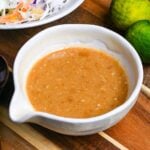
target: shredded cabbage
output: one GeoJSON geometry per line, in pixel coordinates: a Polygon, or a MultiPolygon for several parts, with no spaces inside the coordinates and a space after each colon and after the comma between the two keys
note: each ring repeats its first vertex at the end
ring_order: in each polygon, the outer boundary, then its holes
{"type": "Polygon", "coordinates": [[[44,19],[46,17],[54,14],[58,12],[68,1],[69,0],[0,0],[0,24],[18,23],[22,23],[27,22],[44,19]]]}

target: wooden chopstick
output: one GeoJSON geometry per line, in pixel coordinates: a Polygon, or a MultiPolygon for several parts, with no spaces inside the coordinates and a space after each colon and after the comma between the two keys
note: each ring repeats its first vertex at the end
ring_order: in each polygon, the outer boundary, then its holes
{"type": "Polygon", "coordinates": [[[37,131],[28,125],[26,124],[21,124],[13,123],[9,118],[7,111],[4,107],[0,106],[0,112],[1,116],[0,117],[0,121],[6,126],[17,134],[33,146],[39,150],[63,150],[58,146],[56,145],[51,141],[45,137],[37,131]]]}
{"type": "Polygon", "coordinates": [[[118,149],[123,150],[129,150],[129,149],[114,139],[107,134],[103,132],[99,132],[98,134],[104,138],[118,148],[118,149]]]}
{"type": "Polygon", "coordinates": [[[143,84],[141,90],[149,99],[150,97],[150,88],[143,84]]]}

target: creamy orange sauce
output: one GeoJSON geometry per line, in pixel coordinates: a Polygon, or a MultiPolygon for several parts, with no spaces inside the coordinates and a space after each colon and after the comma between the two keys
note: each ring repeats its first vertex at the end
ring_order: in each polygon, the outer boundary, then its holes
{"type": "Polygon", "coordinates": [[[34,65],[29,74],[27,80],[26,86],[27,94],[34,108],[38,111],[45,112],[65,117],[78,118],[86,118],[93,117],[98,115],[103,114],[115,108],[123,103],[127,97],[128,85],[127,81],[127,77],[123,69],[120,65],[119,62],[110,56],[102,52],[87,48],[78,48],[70,48],[51,53],[40,60],[34,65]]]}

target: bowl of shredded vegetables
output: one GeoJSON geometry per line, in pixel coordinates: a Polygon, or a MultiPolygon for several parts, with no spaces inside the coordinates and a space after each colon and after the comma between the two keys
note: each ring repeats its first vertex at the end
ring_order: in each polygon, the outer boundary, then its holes
{"type": "Polygon", "coordinates": [[[0,28],[1,30],[14,29],[21,29],[33,27],[43,25],[52,22],[65,16],[70,13],[78,7],[84,0],[0,0],[0,28]]]}

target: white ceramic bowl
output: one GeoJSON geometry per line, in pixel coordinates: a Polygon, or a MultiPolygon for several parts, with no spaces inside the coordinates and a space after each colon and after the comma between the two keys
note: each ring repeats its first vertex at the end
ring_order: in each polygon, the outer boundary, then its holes
{"type": "Polygon", "coordinates": [[[112,126],[122,119],[128,112],[132,108],[136,101],[141,88],[143,77],[143,70],[142,65],[140,59],[138,55],[132,46],[122,37],[116,33],[108,29],[101,27],[93,25],[82,25],[61,25],[49,28],[43,31],[36,35],[27,42],[20,50],[16,58],[14,66],[14,73],[13,71],[15,86],[15,90],[10,106],[10,116],[13,121],[22,123],[25,122],[30,122],[35,123],[50,129],[57,132],[70,135],[85,135],[95,133],[106,129],[112,126]],[[96,117],[85,119],[78,119],[66,118],[42,112],[35,111],[29,101],[28,97],[26,93],[25,85],[26,81],[29,71],[33,65],[38,59],[51,52],[64,48],[73,46],[78,46],[91,47],[103,50],[112,55],[121,63],[125,70],[128,76],[129,82],[129,87],[128,98],[122,105],[107,113],[96,117]]]}
{"type": "Polygon", "coordinates": [[[59,11],[56,13],[41,20],[30,22],[19,24],[11,24],[3,25],[5,24],[0,24],[0,30],[5,30],[18,29],[22,29],[34,27],[42,25],[49,23],[50,23],[59,19],[67,15],[73,11],[79,6],[83,3],[84,0],[69,0],[67,4],[59,11]]]}

